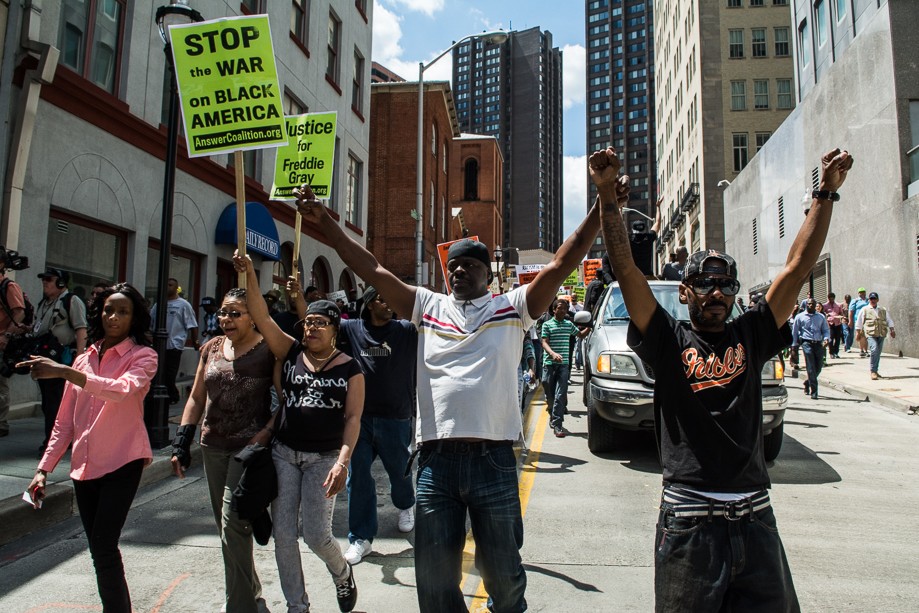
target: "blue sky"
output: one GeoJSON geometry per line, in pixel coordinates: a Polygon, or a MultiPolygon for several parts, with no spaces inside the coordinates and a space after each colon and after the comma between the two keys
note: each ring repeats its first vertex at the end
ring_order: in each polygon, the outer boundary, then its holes
{"type": "MultiPolygon", "coordinates": [[[[570,234],[584,217],[586,196],[584,3],[580,1],[516,0],[374,0],[372,59],[408,80],[417,80],[418,61],[428,62],[459,39],[484,30],[522,30],[537,26],[552,33],[554,46],[562,50],[564,69],[564,199],[565,235],[570,234]]],[[[450,53],[425,71],[425,80],[450,80],[452,64],[450,53]]]]}

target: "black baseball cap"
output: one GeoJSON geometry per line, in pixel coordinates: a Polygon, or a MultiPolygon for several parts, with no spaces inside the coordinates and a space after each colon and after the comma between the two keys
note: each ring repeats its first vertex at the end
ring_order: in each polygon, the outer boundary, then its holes
{"type": "Polygon", "coordinates": [[[212,306],[216,305],[216,301],[215,298],[211,297],[203,297],[200,301],[200,306],[204,307],[205,306],[212,306]]]}
{"type": "Polygon", "coordinates": [[[878,293],[874,292],[870,292],[868,296],[869,299],[879,299],[879,297],[878,293]]]}
{"type": "Polygon", "coordinates": [[[52,267],[47,267],[45,272],[38,274],[37,277],[41,279],[56,277],[64,281],[68,280],[69,276],[67,272],[61,269],[52,267]]]}
{"type": "Polygon", "coordinates": [[[694,276],[707,273],[714,274],[725,274],[732,278],[737,279],[737,268],[736,261],[730,256],[725,253],[712,249],[697,251],[690,256],[685,267],[684,279],[688,279],[694,276]]]}
{"type": "MultiPolygon", "coordinates": [[[[323,315],[327,317],[331,320],[332,325],[340,326],[341,316],[341,312],[338,306],[334,302],[323,299],[312,302],[307,309],[306,316],[313,315],[323,315]]],[[[298,337],[302,339],[305,318],[295,323],[294,330],[298,337]]]]}
{"type": "Polygon", "coordinates": [[[447,261],[460,257],[469,257],[481,261],[488,270],[491,270],[491,257],[487,247],[483,243],[467,238],[458,241],[451,245],[447,254],[447,261]]]}

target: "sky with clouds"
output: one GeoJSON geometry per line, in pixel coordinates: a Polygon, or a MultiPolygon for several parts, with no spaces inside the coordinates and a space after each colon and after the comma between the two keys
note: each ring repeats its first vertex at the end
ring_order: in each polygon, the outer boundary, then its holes
{"type": "MultiPolygon", "coordinates": [[[[566,236],[574,230],[585,215],[586,189],[585,80],[584,3],[580,1],[518,0],[373,0],[373,38],[372,59],[408,80],[417,80],[419,61],[427,63],[457,41],[471,34],[488,30],[523,30],[535,27],[551,32],[554,46],[563,51],[563,79],[564,227],[566,236]]],[[[424,72],[424,80],[450,80],[452,69],[451,55],[447,54],[424,72]]]]}

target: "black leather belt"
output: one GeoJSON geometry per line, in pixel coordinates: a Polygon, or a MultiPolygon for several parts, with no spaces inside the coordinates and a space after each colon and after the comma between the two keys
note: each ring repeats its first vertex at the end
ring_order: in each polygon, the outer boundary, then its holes
{"type": "Polygon", "coordinates": [[[513,441],[509,440],[493,440],[471,441],[455,440],[447,439],[445,440],[435,440],[423,442],[418,445],[419,449],[427,451],[430,450],[435,452],[461,454],[482,453],[488,449],[500,447],[509,447],[513,445],[513,441]]]}

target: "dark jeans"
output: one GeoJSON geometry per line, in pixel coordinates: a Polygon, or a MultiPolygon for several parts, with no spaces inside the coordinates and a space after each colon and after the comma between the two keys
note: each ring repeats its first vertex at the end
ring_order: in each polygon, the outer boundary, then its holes
{"type": "Polygon", "coordinates": [[[829,326],[830,334],[829,352],[831,356],[838,357],[840,345],[843,338],[843,334],[842,325],[835,326],[829,326]]]}
{"type": "Polygon", "coordinates": [[[567,398],[568,382],[570,374],[570,368],[568,364],[555,363],[544,366],[545,378],[543,383],[547,402],[551,414],[550,425],[554,428],[561,428],[567,411],[567,398]]]}
{"type": "Polygon", "coordinates": [[[409,447],[411,443],[412,419],[397,419],[364,415],[361,419],[360,435],[351,456],[351,466],[347,481],[349,524],[349,542],[359,539],[373,541],[378,531],[377,501],[376,484],[371,472],[371,467],[374,460],[379,456],[389,477],[393,504],[400,510],[411,508],[416,503],[411,477],[404,474],[410,455],[409,447]]]}
{"type": "Polygon", "coordinates": [[[41,406],[44,417],[44,439],[42,443],[42,449],[46,446],[49,440],[56,419],[63,395],[66,381],[63,379],[40,379],[37,381],[41,395],[41,406]]]}
{"type": "Polygon", "coordinates": [[[96,479],[81,481],[73,479],[73,486],[80,517],[87,536],[89,548],[95,569],[99,594],[103,605],[103,613],[132,613],[131,603],[122,560],[118,545],[122,528],[139,485],[145,461],[140,459],[131,462],[114,471],[96,479]]]}
{"type": "Polygon", "coordinates": [[[823,366],[824,349],[821,342],[817,342],[801,341],[801,349],[804,356],[810,395],[817,395],[818,391],[818,378],[823,366]]]}
{"type": "Polygon", "coordinates": [[[164,383],[168,392],[171,404],[178,402],[180,398],[180,394],[176,385],[176,381],[180,366],[181,359],[183,352],[181,349],[166,349],[166,364],[165,379],[164,383]]]}
{"type": "Polygon", "coordinates": [[[656,531],[655,572],[655,609],[658,613],[681,612],[791,613],[800,611],[790,571],[771,507],[732,521],[718,515],[707,517],[673,517],[672,505],[662,502],[656,531]]]}
{"type": "Polygon", "coordinates": [[[468,512],[476,545],[475,562],[489,596],[489,608],[495,613],[518,613],[528,609],[525,598],[526,578],[519,551],[523,543],[523,528],[516,470],[517,462],[512,446],[487,447],[470,442],[465,450],[422,449],[418,456],[416,525],[415,530],[415,570],[420,613],[466,613],[467,609],[460,586],[463,549],[466,536],[465,521],[468,512]]]}

